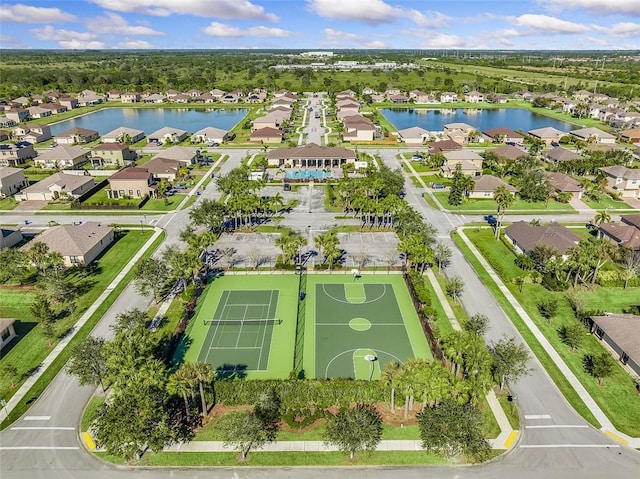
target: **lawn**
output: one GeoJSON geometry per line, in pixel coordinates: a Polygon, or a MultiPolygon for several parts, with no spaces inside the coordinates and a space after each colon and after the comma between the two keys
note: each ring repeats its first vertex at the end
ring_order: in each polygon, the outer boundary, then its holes
{"type": "Polygon", "coordinates": [[[140,209],[140,211],[171,211],[175,210],[186,197],[186,194],[175,194],[175,195],[162,199],[153,198],[148,200],[140,209]]]}
{"type": "MultiPolygon", "coordinates": [[[[469,238],[501,276],[504,282],[539,328],[608,417],[619,430],[632,436],[640,436],[640,397],[637,393],[634,382],[619,363],[611,376],[606,378],[604,387],[598,386],[597,380],[589,375],[583,368],[582,359],[585,354],[600,354],[604,349],[599,340],[585,329],[585,336],[577,352],[573,352],[561,342],[558,331],[563,326],[576,322],[565,293],[550,292],[542,286],[537,284],[525,285],[521,294],[512,282],[513,278],[522,273],[513,262],[514,256],[503,243],[492,239],[491,229],[471,229],[466,231],[469,238]],[[557,316],[550,322],[546,320],[538,313],[537,304],[553,296],[558,299],[560,306],[557,316]]],[[[575,292],[585,299],[590,307],[605,307],[607,311],[618,311],[623,307],[637,302],[636,298],[640,297],[640,288],[604,288],[596,286],[592,292],[579,287],[575,292]]],[[[566,388],[560,383],[549,358],[545,354],[541,356],[539,345],[532,343],[532,336],[526,327],[510,308],[505,308],[514,323],[527,340],[570,402],[586,418],[583,404],[575,402],[575,392],[568,394],[566,388]]],[[[481,277],[492,290],[494,285],[485,273],[481,273],[481,277]]],[[[505,299],[501,293],[494,291],[494,295],[503,303],[505,299]]]]}
{"type": "MultiPolygon", "coordinates": [[[[87,269],[69,270],[66,274],[71,283],[82,289],[82,293],[74,302],[75,308],[72,315],[60,319],[56,325],[56,333],[62,334],[75,324],[82,314],[98,297],[150,236],[154,232],[149,231],[129,231],[124,235],[87,269]]],[[[17,342],[11,343],[8,350],[4,350],[0,364],[9,363],[18,367],[19,385],[35,367],[41,363],[58,341],[58,338],[47,338],[30,312],[31,299],[35,296],[35,289],[18,291],[7,289],[0,289],[0,317],[12,317],[20,319],[16,328],[24,333],[17,342]],[[23,301],[22,306],[16,303],[23,301]]],[[[0,378],[0,396],[8,400],[18,388],[10,389],[10,378],[3,374],[0,378]]]]}
{"type": "Polygon", "coordinates": [[[0,198],[0,210],[10,210],[14,209],[17,205],[18,204],[14,197],[9,197],[5,198],[0,198]]]}
{"type": "MultiPolygon", "coordinates": [[[[560,203],[554,200],[550,200],[545,206],[545,202],[528,202],[518,198],[509,208],[508,212],[513,213],[517,211],[535,212],[541,214],[570,213],[575,213],[575,210],[568,204],[560,203]]],[[[478,213],[495,213],[497,207],[494,199],[469,199],[461,205],[456,207],[450,205],[448,201],[449,192],[436,192],[435,195],[442,204],[445,209],[455,212],[459,212],[466,211],[478,213]]]]}
{"type": "Polygon", "coordinates": [[[585,196],[582,199],[583,202],[595,210],[603,210],[607,209],[612,210],[631,210],[635,209],[624,201],[618,201],[613,199],[607,195],[600,195],[600,200],[596,202],[590,199],[585,196]]]}

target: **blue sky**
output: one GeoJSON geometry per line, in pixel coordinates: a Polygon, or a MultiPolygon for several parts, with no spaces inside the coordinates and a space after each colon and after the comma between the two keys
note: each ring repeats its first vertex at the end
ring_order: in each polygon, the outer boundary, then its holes
{"type": "Polygon", "coordinates": [[[91,49],[129,48],[138,49],[299,48],[303,49],[378,48],[401,49],[640,49],[640,0],[552,0],[468,1],[318,0],[25,0],[19,3],[1,0],[0,13],[0,48],[91,49]]]}

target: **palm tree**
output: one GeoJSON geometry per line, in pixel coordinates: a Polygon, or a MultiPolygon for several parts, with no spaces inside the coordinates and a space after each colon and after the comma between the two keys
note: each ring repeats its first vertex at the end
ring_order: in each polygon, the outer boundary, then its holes
{"type": "Polygon", "coordinates": [[[594,223],[598,225],[605,223],[607,223],[611,221],[611,216],[606,209],[601,211],[600,211],[595,215],[594,219],[594,223]]]}
{"type": "Polygon", "coordinates": [[[498,239],[499,238],[502,222],[508,208],[512,205],[515,200],[515,197],[509,190],[506,185],[502,185],[497,187],[494,191],[494,199],[497,205],[497,220],[495,232],[495,238],[498,239]]]}
{"type": "Polygon", "coordinates": [[[182,395],[185,407],[186,416],[189,417],[189,406],[188,395],[193,394],[197,381],[193,374],[193,368],[189,368],[189,363],[183,363],[180,367],[168,380],[167,387],[168,392],[172,394],[182,395]]]}
{"type": "Polygon", "coordinates": [[[188,370],[188,375],[193,377],[198,384],[200,395],[202,411],[202,415],[205,416],[207,412],[207,405],[204,390],[204,385],[209,384],[213,381],[215,374],[211,364],[203,362],[196,362],[194,363],[189,363],[188,370]]]}
{"type": "Polygon", "coordinates": [[[398,378],[401,372],[401,365],[397,362],[388,362],[384,367],[381,372],[381,379],[384,384],[391,388],[391,398],[390,407],[391,413],[395,413],[395,392],[398,385],[398,378]]]}

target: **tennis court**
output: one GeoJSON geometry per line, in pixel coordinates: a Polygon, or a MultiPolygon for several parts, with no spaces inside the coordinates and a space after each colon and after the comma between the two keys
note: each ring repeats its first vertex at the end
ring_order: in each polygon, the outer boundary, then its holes
{"type": "Polygon", "coordinates": [[[182,352],[182,358],[174,358],[178,361],[183,360],[208,362],[217,370],[226,374],[240,373],[262,378],[286,377],[291,369],[295,331],[298,285],[296,276],[229,276],[215,279],[205,290],[187,329],[184,339],[176,354],[182,352]]]}
{"type": "Polygon", "coordinates": [[[362,275],[356,279],[346,275],[309,275],[307,287],[305,358],[305,369],[309,377],[323,378],[342,377],[361,379],[378,379],[382,368],[389,362],[403,362],[413,357],[432,358],[431,353],[402,277],[398,275],[362,275]]]}

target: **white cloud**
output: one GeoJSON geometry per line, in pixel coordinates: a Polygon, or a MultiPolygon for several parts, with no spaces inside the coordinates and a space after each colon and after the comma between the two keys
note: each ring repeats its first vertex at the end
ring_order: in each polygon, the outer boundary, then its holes
{"type": "Polygon", "coordinates": [[[483,13],[468,17],[463,18],[462,20],[464,23],[473,24],[484,23],[495,20],[501,17],[497,15],[492,13],[483,13]]]}
{"type": "Polygon", "coordinates": [[[294,32],[289,31],[277,28],[270,28],[263,26],[256,26],[243,30],[237,27],[217,22],[213,22],[202,30],[209,36],[225,38],[234,38],[248,36],[250,37],[281,38],[293,36],[294,32]]]}
{"type": "Polygon", "coordinates": [[[140,13],[157,16],[168,16],[172,14],[181,14],[224,19],[248,19],[275,22],[279,20],[277,15],[265,12],[264,7],[254,4],[247,0],[89,0],[106,9],[115,11],[140,13]]]}
{"type": "Polygon", "coordinates": [[[359,39],[358,35],[351,33],[339,31],[330,28],[326,28],[324,31],[325,36],[328,40],[333,41],[343,40],[350,41],[358,41],[359,39]]]}
{"type": "Polygon", "coordinates": [[[538,0],[538,3],[549,7],[555,11],[560,11],[568,9],[583,9],[602,14],[626,14],[634,16],[640,16],[640,0],[538,0]]]}
{"type": "Polygon", "coordinates": [[[429,11],[423,13],[416,10],[410,10],[406,15],[418,25],[425,28],[442,28],[450,25],[453,19],[439,12],[429,11]]]}
{"type": "Polygon", "coordinates": [[[153,45],[146,41],[142,40],[134,40],[126,39],[126,40],[118,44],[118,48],[127,49],[133,49],[137,50],[142,49],[151,49],[155,48],[153,45]]]}
{"type": "Polygon", "coordinates": [[[459,48],[466,47],[466,43],[463,38],[456,35],[448,34],[434,33],[430,33],[421,44],[421,48],[440,48],[444,49],[453,48],[459,48]]]}
{"type": "Polygon", "coordinates": [[[56,29],[51,26],[47,26],[41,29],[30,29],[31,33],[39,40],[59,41],[72,41],[70,40],[87,41],[94,40],[97,38],[96,34],[89,32],[80,32],[62,29],[56,29]]]}
{"type": "Polygon", "coordinates": [[[106,12],[104,17],[95,17],[86,22],[87,28],[91,31],[100,34],[134,35],[147,35],[151,36],[164,35],[164,33],[153,29],[147,26],[137,25],[139,26],[129,25],[123,17],[114,13],[106,12]]]}
{"type": "Polygon", "coordinates": [[[0,49],[20,49],[31,48],[25,44],[19,39],[11,36],[5,35],[0,35],[0,49]]]}
{"type": "Polygon", "coordinates": [[[329,28],[323,30],[326,40],[321,44],[328,46],[341,47],[345,47],[345,44],[356,48],[367,49],[380,49],[389,48],[388,44],[379,40],[373,40],[368,37],[361,36],[353,33],[340,31],[329,28]]]}
{"type": "Polygon", "coordinates": [[[595,30],[600,32],[605,33],[618,37],[640,37],[640,24],[636,23],[628,22],[621,23],[617,23],[609,27],[605,27],[594,25],[591,27],[595,30]]]}
{"type": "Polygon", "coordinates": [[[86,41],[74,39],[72,40],[66,40],[58,42],[59,47],[65,49],[76,49],[80,50],[91,49],[98,50],[103,49],[107,49],[106,44],[100,41],[86,41]]]}
{"type": "Polygon", "coordinates": [[[389,23],[393,21],[404,14],[403,10],[392,6],[381,0],[308,0],[308,6],[310,10],[323,17],[338,19],[354,20],[373,25],[383,23],[389,23]]]}
{"type": "Polygon", "coordinates": [[[559,34],[574,34],[587,32],[591,29],[588,26],[576,23],[566,21],[553,17],[545,15],[529,14],[525,14],[518,17],[510,17],[509,20],[511,24],[531,29],[530,31],[520,33],[531,35],[548,33],[559,34]]]}
{"type": "Polygon", "coordinates": [[[74,15],[64,12],[57,8],[50,8],[38,7],[21,4],[15,4],[13,5],[3,5],[0,11],[0,22],[7,22],[27,24],[43,24],[71,22],[77,20],[74,15]]]}

